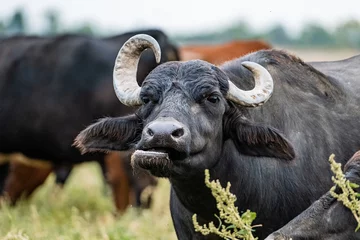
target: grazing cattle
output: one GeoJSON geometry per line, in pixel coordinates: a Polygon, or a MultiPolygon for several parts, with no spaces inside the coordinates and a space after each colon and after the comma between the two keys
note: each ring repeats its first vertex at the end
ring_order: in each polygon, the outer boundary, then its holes
{"type": "MultiPolygon", "coordinates": [[[[342,202],[338,201],[328,192],[315,202],[311,206],[298,216],[280,229],[266,238],[266,240],[300,240],[304,239],[311,240],[353,240],[360,239],[360,231],[354,232],[358,224],[354,216],[348,208],[344,206],[342,202]]],[[[349,161],[344,167],[345,177],[352,182],[360,185],[360,151],[358,151],[349,161]]],[[[355,192],[360,192],[358,187],[355,192]]],[[[336,192],[342,191],[339,188],[336,192]]]]}
{"type": "Polygon", "coordinates": [[[221,44],[197,45],[187,45],[179,47],[179,51],[181,60],[186,60],[201,59],[213,64],[218,65],[230,60],[243,56],[249,53],[264,49],[270,49],[271,45],[263,41],[257,40],[235,40],[225,43],[221,44]]]}
{"type": "Polygon", "coordinates": [[[160,58],[159,47],[153,38],[140,34],[126,42],[118,54],[114,69],[114,89],[120,101],[128,105],[141,105],[135,114],[114,118],[105,118],[83,130],[74,141],[83,152],[136,149],[132,157],[132,165],[148,170],[155,176],[169,178],[171,185],[170,209],[178,239],[219,239],[214,236],[204,236],[195,232],[191,218],[196,212],[200,224],[211,221],[217,222],[215,201],[204,182],[204,169],[209,169],[210,175],[222,183],[232,182],[231,190],[237,197],[237,205],[240,212],[249,209],[257,213],[255,224],[263,224],[255,233],[261,239],[283,226],[312,204],[332,186],[331,173],[327,159],[332,152],[343,164],[360,146],[360,97],[358,93],[360,89],[360,55],[337,64],[341,70],[335,77],[325,66],[322,72],[294,56],[278,50],[262,50],[229,62],[219,67],[201,60],[165,63],[155,68],[146,78],[141,87],[136,84],[136,61],[141,51],[148,47],[153,49],[156,57],[160,58]]]}
{"type": "MultiPolygon", "coordinates": [[[[93,160],[110,163],[112,161],[129,163],[130,160],[123,159],[119,161],[119,155],[95,154],[82,155],[72,144],[73,140],[81,129],[101,117],[121,115],[131,113],[135,109],[123,105],[119,105],[111,83],[113,63],[119,48],[132,36],[140,32],[149,34],[159,41],[164,54],[159,61],[161,63],[172,60],[179,60],[177,48],[171,44],[167,37],[161,30],[146,30],[133,32],[102,39],[79,35],[65,35],[53,37],[35,37],[19,36],[2,39],[0,45],[0,153],[7,154],[20,153],[29,158],[49,161],[60,175],[61,181],[65,181],[73,165],[81,162],[93,160]]],[[[21,166],[25,161],[11,161],[7,176],[1,176],[4,187],[3,191],[14,204],[21,195],[30,193],[47,178],[48,170],[31,165],[36,161],[28,160],[25,165],[21,166]]],[[[113,176],[117,170],[122,173],[122,178],[114,178],[110,181],[114,190],[121,190],[121,193],[115,192],[117,210],[124,210],[129,193],[123,194],[124,189],[132,189],[129,185],[131,178],[120,183],[115,181],[129,178],[132,172],[124,173],[125,169],[110,169],[113,176]]],[[[139,63],[140,70],[136,77],[140,84],[148,73],[158,65],[151,51],[143,53],[139,63]]],[[[152,176],[147,185],[153,186],[155,181],[152,176]]]]}

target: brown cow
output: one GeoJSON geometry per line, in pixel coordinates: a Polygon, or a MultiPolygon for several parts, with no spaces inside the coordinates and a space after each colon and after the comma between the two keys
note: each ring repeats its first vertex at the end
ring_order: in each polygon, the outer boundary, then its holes
{"type": "Polygon", "coordinates": [[[37,160],[33,159],[30,161],[23,155],[19,153],[15,154],[10,154],[8,155],[0,154],[0,163],[2,163],[2,166],[8,165],[7,172],[2,172],[1,179],[3,183],[1,187],[0,191],[3,190],[3,193],[10,202],[11,204],[15,204],[16,200],[22,196],[26,198],[30,196],[36,188],[44,182],[52,170],[52,164],[46,161],[37,160]]]}
{"type": "MultiPolygon", "coordinates": [[[[139,171],[135,176],[129,162],[131,152],[111,152],[105,156],[103,169],[105,177],[111,188],[116,209],[120,212],[124,212],[129,205],[140,207],[149,208],[151,203],[151,198],[154,188],[157,184],[157,180],[144,171],[138,170],[139,171]]],[[[51,172],[59,170],[48,161],[29,159],[21,154],[10,154],[8,155],[0,154],[0,162],[1,166],[8,165],[6,173],[7,177],[2,174],[1,178],[4,182],[0,188],[3,192],[4,196],[8,199],[11,204],[15,204],[20,197],[28,198],[34,191],[37,187],[44,183],[51,172]]],[[[63,171],[70,173],[71,169],[66,166],[61,166],[63,171]]]]}
{"type": "Polygon", "coordinates": [[[235,40],[223,44],[211,45],[195,45],[183,46],[179,48],[181,61],[182,60],[184,61],[196,59],[201,59],[214,64],[218,65],[224,62],[240,57],[249,53],[263,49],[270,49],[271,45],[263,41],[259,40],[235,40]]]}

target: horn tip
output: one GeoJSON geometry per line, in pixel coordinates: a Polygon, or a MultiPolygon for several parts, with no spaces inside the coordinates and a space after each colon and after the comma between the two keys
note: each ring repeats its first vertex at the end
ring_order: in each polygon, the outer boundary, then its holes
{"type": "Polygon", "coordinates": [[[245,61],[241,62],[242,65],[247,68],[251,68],[255,66],[255,65],[259,65],[259,64],[249,61],[245,61]]]}
{"type": "Polygon", "coordinates": [[[161,54],[157,54],[156,57],[156,61],[158,65],[161,61],[161,54]]]}

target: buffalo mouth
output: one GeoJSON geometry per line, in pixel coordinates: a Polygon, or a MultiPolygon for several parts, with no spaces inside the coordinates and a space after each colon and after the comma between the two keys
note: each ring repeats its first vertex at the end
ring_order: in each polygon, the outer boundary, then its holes
{"type": "Polygon", "coordinates": [[[153,175],[161,177],[167,177],[165,172],[172,167],[175,162],[183,160],[187,158],[188,154],[184,152],[181,152],[171,148],[150,148],[152,149],[140,150],[136,150],[133,154],[131,158],[131,163],[133,167],[139,167],[150,171],[153,175]]]}

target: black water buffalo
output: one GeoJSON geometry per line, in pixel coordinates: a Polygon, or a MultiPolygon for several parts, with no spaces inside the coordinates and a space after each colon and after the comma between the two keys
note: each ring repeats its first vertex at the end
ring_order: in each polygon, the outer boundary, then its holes
{"type": "MultiPolygon", "coordinates": [[[[350,210],[335,198],[328,192],[315,202],[311,206],[298,216],[280,229],[266,238],[266,240],[301,240],[305,239],[310,240],[353,240],[360,239],[360,231],[355,231],[358,224],[350,210]]],[[[345,177],[352,182],[360,185],[360,151],[358,151],[349,161],[344,167],[345,177]]],[[[340,193],[340,188],[334,191],[340,193]]],[[[355,192],[360,192],[358,187],[355,192]]]]}
{"type": "MultiPolygon", "coordinates": [[[[162,63],[172,60],[179,60],[177,49],[162,31],[154,29],[127,33],[107,38],[98,38],[80,35],[69,34],[53,37],[14,36],[0,40],[0,153],[7,154],[20,153],[29,158],[50,161],[52,166],[56,169],[66,169],[62,177],[66,179],[69,170],[73,164],[91,160],[96,160],[102,163],[111,155],[97,154],[81,155],[77,148],[72,146],[73,140],[80,130],[100,117],[124,115],[133,112],[135,109],[119,104],[111,83],[113,64],[119,48],[132,36],[138,33],[146,33],[158,40],[164,54],[158,62],[162,63]]],[[[36,161],[32,160],[25,164],[23,160],[19,162],[11,161],[10,171],[5,182],[4,191],[13,203],[25,192],[31,192],[44,181],[49,173],[49,164],[39,168],[30,165],[36,161]]],[[[139,70],[136,77],[140,84],[147,74],[158,65],[152,52],[148,51],[143,54],[139,62],[139,70]]],[[[112,181],[113,188],[129,191],[128,187],[125,182],[117,182],[127,177],[122,173],[116,176],[112,181]]],[[[124,199],[123,203],[116,203],[117,208],[123,209],[127,204],[124,199]]],[[[113,161],[120,161],[116,155],[113,161]]]]}
{"type": "Polygon", "coordinates": [[[338,160],[344,163],[360,146],[360,98],[358,93],[360,89],[360,56],[344,61],[337,76],[332,76],[324,65],[320,71],[296,57],[279,50],[262,50],[224,64],[218,67],[201,60],[165,63],[155,68],[146,78],[141,87],[136,84],[135,76],[137,69],[135,60],[146,47],[152,48],[158,59],[160,55],[155,39],[141,35],[128,40],[119,52],[114,69],[114,87],[118,98],[126,105],[142,105],[135,114],[116,118],[105,118],[83,130],[75,139],[75,143],[83,152],[136,149],[132,157],[132,165],[148,170],[155,176],[170,178],[171,186],[170,208],[178,239],[219,239],[214,236],[205,236],[195,233],[191,218],[195,212],[201,222],[217,221],[214,215],[217,211],[215,201],[204,182],[204,169],[209,169],[212,178],[219,179],[221,183],[232,182],[231,190],[237,197],[237,205],[240,211],[249,209],[258,213],[254,224],[263,224],[261,228],[256,228],[256,236],[263,239],[298,215],[332,187],[330,167],[327,160],[331,153],[335,154],[338,160]]]}

